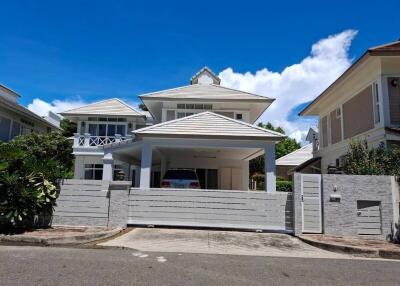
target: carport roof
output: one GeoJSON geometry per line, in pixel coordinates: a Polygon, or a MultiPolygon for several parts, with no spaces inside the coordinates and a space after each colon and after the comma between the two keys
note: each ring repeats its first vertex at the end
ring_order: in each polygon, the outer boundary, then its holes
{"type": "Polygon", "coordinates": [[[221,115],[208,111],[182,118],[165,122],[133,131],[133,134],[150,136],[165,135],[176,137],[229,137],[237,139],[267,139],[279,141],[285,137],[283,134],[255,126],[221,115]]]}

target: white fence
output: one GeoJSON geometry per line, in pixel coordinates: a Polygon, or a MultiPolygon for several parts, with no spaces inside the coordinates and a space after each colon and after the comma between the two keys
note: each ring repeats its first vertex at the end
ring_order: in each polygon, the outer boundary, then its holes
{"type": "Polygon", "coordinates": [[[293,209],[292,194],[283,192],[269,193],[261,191],[239,191],[205,190],[159,189],[142,190],[133,187],[130,191],[128,203],[128,224],[139,225],[150,225],[206,227],[241,229],[261,230],[285,232],[289,233],[293,232],[293,209]]]}

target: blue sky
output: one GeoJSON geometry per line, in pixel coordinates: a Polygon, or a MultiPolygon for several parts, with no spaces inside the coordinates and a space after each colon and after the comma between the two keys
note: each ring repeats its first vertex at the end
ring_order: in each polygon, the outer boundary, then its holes
{"type": "MultiPolygon", "coordinates": [[[[398,1],[386,0],[384,6],[381,1],[336,1],[332,2],[310,1],[164,1],[2,1],[0,23],[0,82],[21,94],[20,104],[28,106],[36,97],[49,104],[55,101],[80,102],[90,102],[111,97],[118,97],[134,103],[138,94],[187,84],[190,77],[205,64],[218,73],[231,67],[233,75],[243,75],[246,71],[254,75],[263,69],[280,74],[287,68],[300,63],[310,55],[312,46],[320,40],[350,29],[355,32],[349,38],[349,47],[344,47],[349,62],[361,55],[366,48],[400,38],[399,26],[398,1]]],[[[227,80],[224,84],[246,89],[246,84],[227,80]]],[[[335,73],[340,73],[348,66],[345,62],[335,73]]],[[[291,120],[296,120],[291,113],[284,115],[291,120]]],[[[307,95],[307,100],[318,95],[307,95]]],[[[266,115],[263,120],[274,120],[266,115]]],[[[332,74],[329,82],[338,75],[332,74]]],[[[247,86],[257,92],[257,87],[247,86]]],[[[318,92],[326,86],[320,85],[318,92]]]]}

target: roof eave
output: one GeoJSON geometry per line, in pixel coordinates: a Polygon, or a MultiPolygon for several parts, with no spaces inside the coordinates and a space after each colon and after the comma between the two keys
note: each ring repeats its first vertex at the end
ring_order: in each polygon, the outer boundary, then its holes
{"type": "Polygon", "coordinates": [[[186,98],[166,97],[157,97],[139,96],[139,97],[142,101],[147,100],[158,101],[162,100],[177,101],[186,101],[190,100],[203,101],[207,101],[207,102],[211,101],[224,102],[228,101],[237,102],[266,102],[271,103],[276,99],[272,98],[268,98],[262,99],[263,98],[247,99],[236,99],[216,98],[186,98]]]}
{"type": "Polygon", "coordinates": [[[219,139],[242,140],[251,140],[275,142],[279,142],[286,138],[286,135],[285,137],[273,136],[236,136],[224,135],[202,134],[184,134],[174,133],[176,134],[168,133],[169,134],[161,133],[143,133],[137,132],[139,133],[134,133],[139,139],[142,138],[150,137],[155,138],[153,137],[161,138],[159,137],[166,138],[170,138],[193,139],[219,139]]]}
{"type": "Polygon", "coordinates": [[[319,95],[308,105],[301,111],[297,114],[300,116],[309,116],[314,115],[316,114],[311,114],[312,110],[316,103],[323,99],[328,92],[329,92],[340,83],[356,68],[362,63],[370,56],[371,56],[371,51],[367,50],[362,56],[345,71],[330,85],[319,95]]]}

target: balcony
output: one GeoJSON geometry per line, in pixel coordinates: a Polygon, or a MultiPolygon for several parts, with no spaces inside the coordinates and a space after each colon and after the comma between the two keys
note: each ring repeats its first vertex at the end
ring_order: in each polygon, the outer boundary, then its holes
{"type": "Polygon", "coordinates": [[[113,143],[116,142],[120,142],[129,139],[134,138],[130,135],[124,136],[118,135],[120,134],[115,134],[115,136],[91,136],[91,134],[87,133],[83,135],[76,133],[75,132],[74,136],[73,147],[95,147],[113,143]]]}

